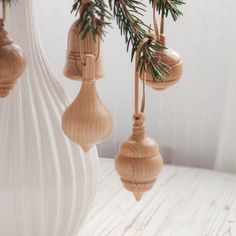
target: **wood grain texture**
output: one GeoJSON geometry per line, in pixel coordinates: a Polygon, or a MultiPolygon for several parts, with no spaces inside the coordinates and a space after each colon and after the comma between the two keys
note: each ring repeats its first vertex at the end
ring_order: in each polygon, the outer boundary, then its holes
{"type": "MultiPolygon", "coordinates": [[[[163,90],[177,83],[180,78],[182,74],[183,68],[183,62],[180,57],[178,53],[174,50],[170,48],[167,47],[167,48],[162,50],[164,54],[159,54],[156,56],[156,60],[161,62],[165,64],[169,67],[165,80],[161,81],[160,80],[154,81],[153,78],[151,71],[148,71],[146,77],[146,82],[147,86],[151,87],[156,90],[163,90]]],[[[160,35],[160,43],[164,46],[166,47],[166,41],[165,35],[160,35]]]]}
{"type": "Polygon", "coordinates": [[[62,120],[62,128],[66,136],[78,144],[87,152],[94,145],[102,141],[111,133],[113,125],[112,116],[110,112],[103,103],[99,97],[95,85],[96,82],[95,77],[95,59],[93,55],[85,55],[86,61],[84,66],[83,73],[83,77],[81,89],[79,94],[76,98],[74,102],[67,108],[63,115],[62,120]]]}
{"type": "Polygon", "coordinates": [[[121,144],[119,151],[115,159],[115,163],[116,169],[120,176],[121,176],[121,180],[125,188],[129,191],[133,193],[137,201],[141,200],[143,193],[149,191],[153,186],[156,181],[156,178],[161,169],[163,162],[162,158],[159,151],[159,148],[155,140],[147,136],[144,125],[145,117],[141,112],[137,118],[134,114],[134,120],[133,131],[132,135],[121,144]]]}
{"type": "Polygon", "coordinates": [[[22,49],[17,45],[13,43],[13,42],[9,37],[7,32],[4,27],[4,23],[2,19],[0,19],[0,97],[6,97],[9,93],[12,88],[13,88],[16,81],[22,74],[24,71],[26,64],[26,58],[24,54],[22,49]]]}
{"type": "Polygon", "coordinates": [[[236,175],[207,170],[172,166],[165,166],[159,176],[158,181],[154,188],[143,196],[143,200],[137,203],[131,195],[123,189],[114,167],[114,160],[108,159],[101,159],[101,173],[95,201],[90,213],[77,236],[236,236],[236,175]]]}
{"type": "Polygon", "coordinates": [[[68,38],[67,52],[66,61],[64,69],[64,75],[69,78],[75,80],[82,80],[83,70],[83,55],[90,54],[94,55],[96,57],[95,76],[96,79],[102,78],[104,76],[104,72],[102,63],[102,59],[100,47],[100,42],[97,37],[95,41],[92,34],[92,32],[88,32],[88,33],[84,39],[82,41],[81,39],[82,37],[80,30],[79,23],[79,19],[73,23],[69,31],[68,38]],[[80,40],[81,44],[80,46],[80,40]],[[82,54],[81,52],[82,49],[82,54]]]}

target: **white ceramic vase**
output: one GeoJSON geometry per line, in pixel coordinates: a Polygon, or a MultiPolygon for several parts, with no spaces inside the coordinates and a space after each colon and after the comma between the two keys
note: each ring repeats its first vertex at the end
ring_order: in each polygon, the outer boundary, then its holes
{"type": "Polygon", "coordinates": [[[0,99],[0,236],[74,236],[78,231],[89,210],[94,197],[98,170],[98,158],[96,146],[85,155],[78,145],[72,143],[66,138],[61,129],[61,116],[67,105],[67,100],[61,87],[51,73],[40,43],[35,12],[35,0],[22,0],[13,5],[8,17],[7,28],[17,44],[23,48],[27,57],[27,68],[23,77],[17,82],[16,87],[7,98],[0,99]]]}

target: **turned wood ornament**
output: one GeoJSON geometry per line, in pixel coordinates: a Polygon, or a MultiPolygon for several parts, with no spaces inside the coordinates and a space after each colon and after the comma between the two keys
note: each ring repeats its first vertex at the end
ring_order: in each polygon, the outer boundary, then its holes
{"type": "Polygon", "coordinates": [[[133,126],[133,131],[130,137],[123,142],[120,146],[119,151],[115,159],[115,163],[116,169],[121,178],[122,183],[127,190],[133,193],[137,201],[141,200],[143,194],[151,189],[156,181],[156,178],[162,167],[163,161],[159,149],[157,142],[153,139],[149,137],[146,133],[144,122],[145,122],[145,114],[144,116],[145,105],[146,69],[142,71],[142,75],[137,69],[137,65],[139,64],[140,57],[139,59],[140,52],[143,46],[149,39],[145,38],[140,44],[137,49],[136,55],[135,66],[135,113],[133,116],[134,123],[133,126]],[[143,81],[143,92],[142,103],[141,108],[139,113],[139,76],[141,76],[143,81]]]}
{"type": "Polygon", "coordinates": [[[97,35],[95,39],[93,38],[92,32],[88,32],[86,36],[82,40],[82,34],[80,31],[79,19],[72,24],[72,25],[69,31],[66,61],[64,69],[64,75],[69,78],[75,80],[82,80],[84,59],[83,61],[84,55],[89,54],[96,56],[95,71],[95,78],[98,79],[103,77],[104,75],[101,52],[100,47],[100,39],[97,35]]]}
{"type": "Polygon", "coordinates": [[[139,113],[139,116],[134,115],[133,132],[131,136],[122,143],[119,149],[119,152],[115,159],[115,163],[116,169],[120,176],[121,176],[121,180],[125,188],[129,191],[133,193],[137,201],[141,200],[143,193],[149,191],[153,186],[156,181],[156,178],[161,169],[163,162],[159,149],[157,142],[153,139],[149,137],[146,133],[144,125],[144,121],[145,117],[143,113],[139,113]]]}
{"type": "Polygon", "coordinates": [[[79,94],[76,98],[74,102],[67,108],[63,115],[62,120],[62,128],[67,137],[75,142],[81,146],[85,152],[89,151],[92,146],[98,143],[103,140],[111,133],[113,124],[112,119],[112,115],[102,102],[98,95],[95,85],[96,81],[95,76],[95,59],[94,55],[85,55],[85,63],[83,66],[83,75],[82,86],[79,94]]]}
{"type": "Polygon", "coordinates": [[[4,97],[8,96],[8,95],[13,88],[15,84],[17,79],[22,75],[26,66],[26,58],[23,51],[18,45],[14,44],[12,39],[8,37],[8,32],[5,30],[4,25],[4,20],[0,18],[0,97],[4,97]]]}
{"type": "Polygon", "coordinates": [[[175,84],[180,78],[182,74],[183,68],[183,62],[180,57],[178,53],[174,50],[166,46],[166,39],[164,33],[164,17],[161,18],[161,29],[159,34],[159,31],[158,26],[156,18],[156,10],[154,6],[153,11],[153,17],[155,33],[154,36],[155,40],[165,47],[161,51],[161,53],[158,53],[155,58],[156,60],[161,62],[167,65],[168,67],[168,73],[166,73],[165,80],[161,81],[161,80],[154,81],[153,76],[150,70],[147,71],[146,80],[146,84],[156,90],[163,90],[175,84]]]}

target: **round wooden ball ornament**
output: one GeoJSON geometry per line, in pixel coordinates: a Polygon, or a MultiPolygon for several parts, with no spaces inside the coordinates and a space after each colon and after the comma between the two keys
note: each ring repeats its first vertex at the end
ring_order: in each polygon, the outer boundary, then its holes
{"type": "Polygon", "coordinates": [[[153,80],[153,76],[150,70],[147,71],[146,84],[156,90],[163,90],[173,85],[178,82],[181,77],[183,69],[183,62],[181,59],[179,54],[174,50],[170,48],[166,47],[166,39],[164,33],[164,17],[161,18],[161,32],[159,35],[158,25],[157,23],[155,13],[156,15],[156,7],[154,7],[153,10],[153,17],[155,32],[155,38],[163,47],[163,48],[160,53],[157,54],[155,59],[158,61],[163,63],[168,66],[168,71],[165,76],[165,78],[163,81],[159,80],[155,81],[153,80]]]}
{"type": "Polygon", "coordinates": [[[11,89],[13,88],[15,84],[17,79],[22,75],[26,66],[26,59],[25,55],[23,51],[18,45],[14,44],[12,39],[9,38],[8,33],[5,29],[4,26],[4,19],[0,19],[0,97],[5,97],[9,94],[11,89]]]}
{"type": "MultiPolygon", "coordinates": [[[[145,90],[146,82],[145,73],[144,71],[143,84],[143,96],[141,110],[139,113],[139,77],[140,73],[137,69],[135,73],[135,113],[133,117],[134,121],[133,127],[133,131],[130,137],[123,142],[120,146],[119,151],[115,159],[115,166],[117,171],[121,178],[124,187],[129,191],[133,193],[137,201],[141,200],[143,193],[149,191],[153,186],[156,181],[156,178],[162,167],[163,161],[159,149],[157,142],[153,139],[148,136],[145,130],[144,121],[145,123],[145,117],[144,113],[145,107],[145,90]]],[[[141,49],[144,44],[148,39],[144,39],[139,46],[136,53],[136,69],[138,64],[139,56],[138,56],[141,49]]]]}
{"type": "Polygon", "coordinates": [[[85,55],[85,63],[83,66],[83,75],[82,86],[79,94],[76,98],[74,102],[67,108],[63,115],[62,120],[62,128],[67,137],[75,142],[81,146],[85,152],[89,151],[92,146],[98,143],[103,140],[111,133],[113,125],[112,116],[110,112],[103,103],[99,97],[95,85],[96,82],[95,77],[95,59],[94,55],[85,55]]]}
{"type": "MultiPolygon", "coordinates": [[[[161,81],[161,80],[154,81],[153,78],[152,73],[148,70],[146,84],[156,90],[163,90],[173,85],[178,82],[181,77],[183,69],[183,62],[180,57],[178,53],[174,50],[169,48],[166,48],[162,50],[164,54],[160,54],[156,56],[156,61],[160,61],[168,66],[168,72],[165,77],[165,80],[161,81]]],[[[165,35],[160,35],[161,40],[160,41],[163,46],[166,44],[162,43],[165,39],[165,35]]]]}
{"type": "MultiPolygon", "coordinates": [[[[84,55],[89,54],[96,56],[95,71],[95,78],[98,79],[102,78],[104,75],[101,52],[100,47],[100,37],[96,36],[94,39],[92,32],[88,32],[84,38],[80,30],[81,29],[80,24],[80,18],[74,22],[70,28],[68,36],[68,41],[67,50],[66,61],[64,69],[64,75],[69,78],[73,80],[82,80],[84,59],[83,61],[84,55]]],[[[85,0],[81,6],[80,13],[83,9],[90,1],[85,0]]]]}

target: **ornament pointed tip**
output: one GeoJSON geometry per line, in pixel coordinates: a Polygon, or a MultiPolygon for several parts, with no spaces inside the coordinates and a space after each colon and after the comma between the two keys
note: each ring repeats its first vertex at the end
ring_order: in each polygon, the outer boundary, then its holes
{"type": "Polygon", "coordinates": [[[132,193],[134,194],[136,201],[140,201],[143,195],[143,192],[136,192],[132,193]]]}
{"type": "Polygon", "coordinates": [[[81,145],[81,146],[84,152],[86,152],[86,153],[91,149],[92,145],[88,144],[85,144],[81,145]]]}

